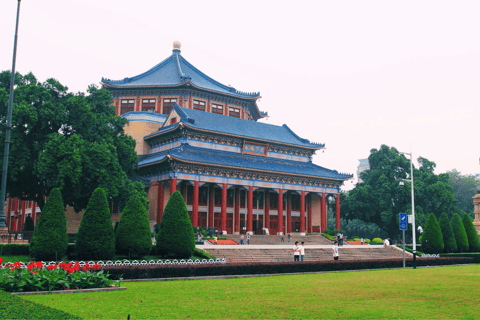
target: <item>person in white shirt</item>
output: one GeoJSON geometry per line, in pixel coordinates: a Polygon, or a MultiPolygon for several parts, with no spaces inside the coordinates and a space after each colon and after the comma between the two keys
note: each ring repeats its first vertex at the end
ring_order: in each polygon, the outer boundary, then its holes
{"type": "Polygon", "coordinates": [[[332,249],[333,253],[333,256],[334,260],[338,260],[339,258],[338,246],[338,242],[336,241],[335,241],[333,249],[332,247],[333,251],[332,249]]]}
{"type": "Polygon", "coordinates": [[[390,245],[389,238],[388,238],[384,240],[384,247],[388,247],[390,245]]]}
{"type": "Polygon", "coordinates": [[[303,240],[300,247],[300,253],[302,263],[304,261],[305,253],[305,243],[303,240]]]}
{"type": "Polygon", "coordinates": [[[298,244],[300,243],[297,241],[295,242],[294,253],[294,261],[299,261],[300,255],[300,246],[298,244]]]}

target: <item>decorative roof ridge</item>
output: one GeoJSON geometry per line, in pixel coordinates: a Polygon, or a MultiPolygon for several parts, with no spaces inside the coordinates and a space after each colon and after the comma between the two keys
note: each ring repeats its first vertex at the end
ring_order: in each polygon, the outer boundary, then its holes
{"type": "Polygon", "coordinates": [[[119,84],[128,83],[144,77],[154,72],[172,60],[174,56],[174,54],[172,54],[164,60],[156,65],[150,69],[136,76],[132,77],[127,77],[121,80],[113,80],[105,78],[102,77],[102,78],[101,82],[112,85],[119,84]]]}
{"type": "Polygon", "coordinates": [[[174,109],[180,117],[181,119],[181,121],[186,121],[193,124],[195,123],[195,119],[189,117],[185,111],[180,107],[178,103],[175,103],[173,107],[173,111],[174,109]]]}
{"type": "Polygon", "coordinates": [[[227,86],[215,80],[208,76],[190,63],[180,54],[178,54],[178,57],[186,64],[191,68],[208,80],[228,91],[234,93],[241,95],[255,97],[260,97],[260,92],[245,92],[237,90],[231,86],[227,86]]]}
{"type": "Polygon", "coordinates": [[[283,124],[283,127],[287,129],[292,135],[300,141],[306,144],[317,145],[325,146],[323,144],[318,143],[310,142],[310,140],[302,138],[299,136],[285,124],[283,124]]]}
{"type": "Polygon", "coordinates": [[[175,50],[172,52],[174,52],[173,54],[175,57],[177,64],[178,69],[180,74],[181,80],[184,81],[191,80],[191,76],[186,76],[181,67],[180,63],[179,56],[181,56],[179,50],[175,50]]]}

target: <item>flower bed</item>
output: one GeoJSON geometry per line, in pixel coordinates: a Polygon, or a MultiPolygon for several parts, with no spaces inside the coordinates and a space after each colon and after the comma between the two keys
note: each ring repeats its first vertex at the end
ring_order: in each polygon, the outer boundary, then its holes
{"type": "MultiPolygon", "coordinates": [[[[316,272],[351,270],[358,270],[392,268],[401,268],[403,265],[403,258],[389,259],[351,260],[304,262],[260,263],[222,263],[216,264],[212,263],[202,264],[170,264],[104,265],[100,268],[109,274],[114,279],[138,279],[161,278],[190,277],[234,275],[269,274],[316,272]]],[[[473,263],[474,258],[433,258],[417,259],[417,266],[430,266],[441,265],[464,264],[473,263]]],[[[413,259],[406,259],[406,264],[409,268],[413,266],[413,259]]]]}
{"type": "Polygon", "coordinates": [[[36,262],[31,261],[28,265],[19,262],[2,264],[3,260],[0,256],[0,290],[9,292],[46,291],[97,288],[101,288],[113,285],[114,283],[103,270],[100,270],[100,265],[87,263],[81,265],[77,262],[63,263],[65,262],[46,264],[40,261],[36,262]]]}

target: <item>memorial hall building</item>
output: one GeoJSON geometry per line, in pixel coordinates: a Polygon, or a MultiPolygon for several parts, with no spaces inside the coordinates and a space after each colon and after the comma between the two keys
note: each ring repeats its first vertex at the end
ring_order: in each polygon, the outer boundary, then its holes
{"type": "MultiPolygon", "coordinates": [[[[164,208],[171,194],[178,189],[183,195],[193,226],[214,229],[224,233],[276,234],[321,232],[327,228],[327,197],[335,197],[336,228],[340,229],[340,189],[345,180],[351,179],[352,175],[325,168],[313,163],[312,156],[326,145],[311,142],[298,136],[286,125],[279,126],[257,121],[268,116],[260,110],[256,101],[260,98],[260,92],[243,92],[217,82],[193,66],[182,56],[180,42],[174,42],[173,54],[143,74],[121,80],[102,79],[101,85],[111,92],[114,98],[113,102],[118,116],[124,117],[129,121],[124,132],[136,139],[136,151],[138,155],[138,173],[143,178],[149,198],[149,215],[151,226],[161,221],[164,208]]],[[[112,207],[112,218],[117,221],[119,213],[112,207]]]]}

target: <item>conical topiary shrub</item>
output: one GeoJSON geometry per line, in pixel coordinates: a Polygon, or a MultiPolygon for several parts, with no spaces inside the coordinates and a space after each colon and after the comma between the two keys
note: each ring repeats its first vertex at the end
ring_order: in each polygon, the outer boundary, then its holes
{"type": "Polygon", "coordinates": [[[148,215],[147,215],[146,210],[139,198],[134,198],[129,200],[122,212],[115,235],[116,249],[117,254],[122,255],[126,255],[133,254],[142,257],[150,253],[152,245],[151,234],[148,215]]]}
{"type": "Polygon", "coordinates": [[[469,248],[468,240],[466,232],[462,221],[460,217],[457,213],[454,213],[454,214],[451,220],[451,224],[452,228],[455,238],[457,246],[457,252],[467,252],[469,248]]]}
{"type": "Polygon", "coordinates": [[[424,232],[422,235],[422,251],[426,253],[435,254],[440,253],[444,250],[444,245],[442,233],[440,226],[434,214],[432,212],[428,218],[426,227],[424,232]]]}
{"type": "Polygon", "coordinates": [[[162,256],[166,256],[178,258],[190,258],[195,247],[194,233],[193,228],[190,220],[184,200],[180,192],[175,191],[171,196],[165,208],[157,237],[157,253],[162,256]]]}
{"type": "Polygon", "coordinates": [[[98,260],[113,259],[115,251],[115,243],[112,224],[109,207],[105,193],[103,189],[97,188],[93,193],[90,199],[81,221],[76,240],[75,247],[79,259],[88,261],[93,260],[98,260]]]}
{"type": "Polygon", "coordinates": [[[441,215],[439,222],[441,228],[444,244],[444,252],[448,253],[452,253],[457,251],[457,247],[455,237],[449,220],[445,212],[441,215]]]}
{"type": "Polygon", "coordinates": [[[66,253],[68,242],[65,212],[62,197],[59,189],[55,188],[51,192],[46,201],[30,243],[30,254],[33,259],[46,261],[61,260],[66,253]]]}
{"type": "Polygon", "coordinates": [[[480,252],[480,244],[479,237],[473,224],[471,218],[467,215],[469,214],[464,214],[464,216],[462,220],[467,236],[469,245],[469,251],[472,252],[480,252]]]}

